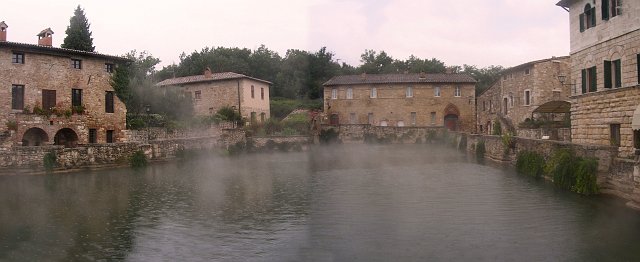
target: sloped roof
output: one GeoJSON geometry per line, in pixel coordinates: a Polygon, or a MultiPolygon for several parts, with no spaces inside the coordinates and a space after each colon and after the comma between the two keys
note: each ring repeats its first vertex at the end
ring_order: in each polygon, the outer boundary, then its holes
{"type": "Polygon", "coordinates": [[[570,4],[574,1],[572,0],[560,0],[556,5],[561,7],[568,8],[569,8],[570,4]]]}
{"type": "Polygon", "coordinates": [[[116,61],[127,62],[132,60],[123,57],[110,55],[102,54],[96,52],[92,52],[76,50],[71,49],[40,45],[23,43],[4,41],[0,41],[0,48],[3,47],[14,48],[23,50],[27,50],[38,53],[59,54],[75,55],[95,57],[108,59],[116,61]]]}
{"type": "Polygon", "coordinates": [[[8,28],[8,25],[4,22],[6,21],[1,21],[0,24],[0,28],[8,28]]]}
{"type": "Polygon", "coordinates": [[[571,106],[570,102],[564,101],[550,101],[548,102],[543,104],[536,108],[533,112],[534,113],[569,113],[570,111],[571,106]]]}
{"type": "Polygon", "coordinates": [[[46,36],[48,34],[54,34],[54,33],[51,28],[47,28],[43,30],[38,34],[36,35],[38,36],[46,36]]]}
{"type": "Polygon", "coordinates": [[[382,84],[405,83],[474,83],[478,82],[474,78],[467,74],[448,74],[443,73],[439,74],[373,74],[351,75],[347,75],[335,76],[323,84],[325,86],[344,85],[361,84],[382,84]]]}
{"type": "Polygon", "coordinates": [[[271,82],[264,80],[247,76],[245,75],[232,72],[225,72],[221,73],[212,73],[210,77],[203,75],[198,75],[181,77],[168,79],[162,81],[156,84],[156,86],[161,86],[180,85],[184,84],[204,82],[213,81],[227,80],[243,78],[251,79],[257,81],[269,84],[273,84],[271,82]]]}

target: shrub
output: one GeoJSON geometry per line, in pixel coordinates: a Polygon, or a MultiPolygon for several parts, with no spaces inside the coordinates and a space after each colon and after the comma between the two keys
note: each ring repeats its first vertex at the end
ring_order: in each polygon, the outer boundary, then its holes
{"type": "Polygon", "coordinates": [[[6,122],[6,126],[8,130],[18,131],[17,130],[18,126],[17,121],[13,120],[10,120],[6,122]]]}
{"type": "Polygon", "coordinates": [[[264,131],[267,135],[272,135],[278,133],[282,131],[282,126],[280,122],[276,119],[272,118],[270,118],[264,123],[263,127],[264,131]]]}
{"type": "Polygon", "coordinates": [[[286,119],[282,122],[283,129],[284,128],[289,128],[295,130],[297,134],[307,134],[309,133],[310,121],[308,114],[304,113],[306,114],[295,114],[291,115],[286,119]]]}
{"type": "Polygon", "coordinates": [[[427,142],[431,142],[436,139],[437,132],[435,131],[437,130],[430,129],[429,131],[428,129],[425,139],[427,142]]]}
{"type": "Polygon", "coordinates": [[[285,127],[282,131],[281,134],[284,136],[288,136],[299,135],[298,131],[289,127],[285,127]]]}
{"type": "Polygon", "coordinates": [[[509,131],[501,136],[501,140],[503,145],[505,155],[508,154],[510,149],[515,148],[515,141],[512,134],[509,131]]]}
{"type": "Polygon", "coordinates": [[[498,121],[496,120],[493,125],[493,130],[492,135],[500,135],[502,134],[502,130],[500,121],[498,121]]]}
{"type": "Polygon", "coordinates": [[[77,114],[83,114],[85,111],[85,107],[82,105],[78,106],[73,106],[72,109],[72,113],[77,114]]]}
{"type": "Polygon", "coordinates": [[[575,185],[571,188],[574,192],[585,195],[597,194],[599,191],[597,184],[597,172],[598,164],[597,160],[592,158],[586,159],[580,159],[577,167],[575,176],[576,180],[575,185]]]}
{"type": "Polygon", "coordinates": [[[139,168],[144,167],[148,165],[147,157],[146,156],[142,150],[138,150],[131,155],[129,159],[130,166],[134,168],[139,168]]]}
{"type": "Polygon", "coordinates": [[[43,163],[45,170],[50,171],[54,169],[57,165],[57,157],[54,151],[45,154],[43,158],[43,163]]]}
{"type": "Polygon", "coordinates": [[[478,159],[484,159],[484,156],[486,152],[485,142],[484,140],[480,140],[476,145],[475,149],[476,153],[477,160],[478,159]]]}
{"type": "Polygon", "coordinates": [[[325,130],[321,130],[319,136],[320,142],[324,144],[332,143],[334,142],[338,142],[338,139],[339,133],[332,128],[325,130]]]}
{"type": "Polygon", "coordinates": [[[571,190],[575,183],[575,171],[577,166],[576,159],[572,150],[568,149],[560,149],[555,151],[546,166],[545,171],[552,176],[554,184],[559,187],[571,190]]]}
{"type": "Polygon", "coordinates": [[[541,177],[544,173],[544,166],[545,168],[544,158],[539,154],[535,152],[528,151],[524,151],[519,153],[517,157],[516,168],[517,172],[523,174],[530,176],[536,177],[541,177]]]}

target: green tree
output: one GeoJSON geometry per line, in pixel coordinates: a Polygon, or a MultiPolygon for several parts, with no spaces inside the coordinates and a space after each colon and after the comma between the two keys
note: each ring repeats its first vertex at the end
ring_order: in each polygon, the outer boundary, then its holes
{"type": "Polygon", "coordinates": [[[70,17],[70,24],[66,30],[66,36],[63,43],[60,47],[64,48],[77,50],[90,52],[94,52],[95,47],[93,45],[93,38],[91,38],[92,33],[89,29],[90,25],[86,17],[83,9],[79,5],[74,12],[74,16],[70,17]]]}

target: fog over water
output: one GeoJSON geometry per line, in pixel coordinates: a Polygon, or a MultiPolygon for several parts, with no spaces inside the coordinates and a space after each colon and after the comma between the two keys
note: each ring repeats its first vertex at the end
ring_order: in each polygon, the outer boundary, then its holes
{"type": "Polygon", "coordinates": [[[640,261],[640,213],[626,208],[620,200],[604,197],[583,197],[560,190],[545,182],[515,174],[511,168],[476,163],[474,157],[453,149],[428,145],[382,146],[347,145],[313,148],[310,152],[257,154],[228,157],[209,156],[189,161],[154,165],[140,171],[122,169],[43,176],[0,176],[0,261],[84,261],[107,260],[147,261],[506,261],[640,261]]]}

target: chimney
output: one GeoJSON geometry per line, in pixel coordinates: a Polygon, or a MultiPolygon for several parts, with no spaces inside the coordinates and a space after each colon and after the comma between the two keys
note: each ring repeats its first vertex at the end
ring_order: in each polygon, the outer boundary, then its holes
{"type": "Polygon", "coordinates": [[[55,33],[49,28],[42,30],[37,36],[38,36],[38,45],[47,46],[52,46],[52,35],[55,33]]]}
{"type": "Polygon", "coordinates": [[[0,23],[0,41],[7,41],[7,28],[8,28],[7,24],[3,21],[1,22],[0,23]]]}
{"type": "Polygon", "coordinates": [[[423,71],[422,70],[419,74],[419,78],[422,79],[426,79],[426,73],[423,71]]]}
{"type": "Polygon", "coordinates": [[[365,80],[366,78],[366,73],[362,73],[361,76],[361,80],[365,80]]]}
{"type": "Polygon", "coordinates": [[[204,74],[205,78],[210,78],[212,77],[212,73],[210,68],[208,67],[206,67],[205,71],[204,69],[204,74]]]}

